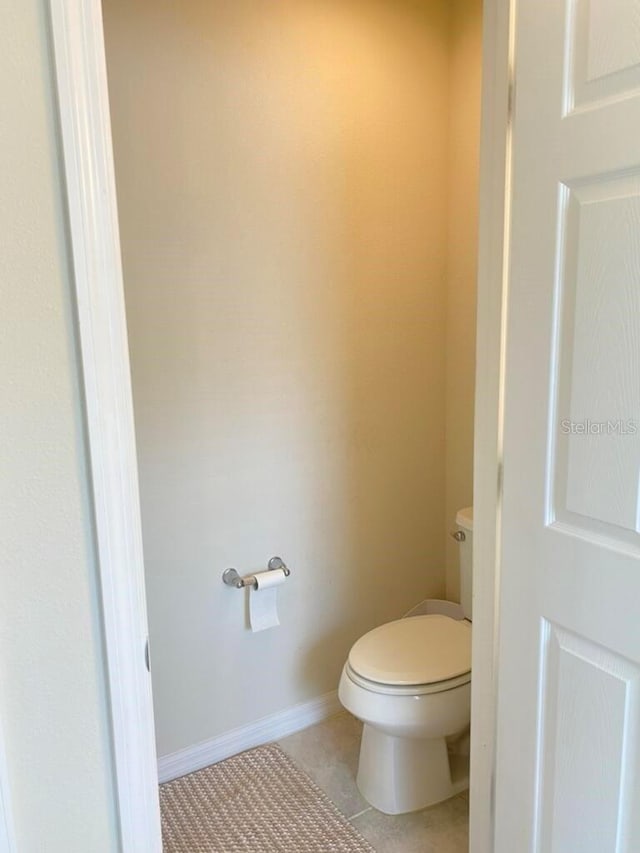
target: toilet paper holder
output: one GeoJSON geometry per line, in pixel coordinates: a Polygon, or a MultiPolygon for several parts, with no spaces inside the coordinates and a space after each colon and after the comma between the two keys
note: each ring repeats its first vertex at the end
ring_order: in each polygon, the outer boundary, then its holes
{"type": "MultiPolygon", "coordinates": [[[[235,568],[228,568],[223,572],[222,579],[225,585],[231,586],[240,589],[250,587],[257,590],[257,582],[254,574],[241,577],[235,568]]],[[[283,570],[285,577],[289,577],[291,573],[289,569],[280,557],[274,556],[269,561],[267,567],[268,571],[283,570]]]]}

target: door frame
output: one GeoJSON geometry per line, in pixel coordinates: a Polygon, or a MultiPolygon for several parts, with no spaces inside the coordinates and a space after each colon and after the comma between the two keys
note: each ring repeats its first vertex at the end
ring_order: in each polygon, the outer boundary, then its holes
{"type": "MultiPolygon", "coordinates": [[[[102,17],[101,0],[49,0],[71,255],[75,290],[97,551],[113,756],[114,790],[122,853],[161,853],[157,766],[150,676],[145,664],[147,622],[135,438],[102,17]]],[[[474,486],[474,603],[470,835],[472,853],[489,853],[493,848],[493,782],[495,759],[496,681],[498,572],[499,490],[505,295],[505,223],[508,217],[508,108],[513,47],[511,34],[514,0],[485,0],[484,13],[480,213],[474,486]]]]}
{"type": "Polygon", "coordinates": [[[121,848],[124,853],[161,853],[157,766],[150,674],[146,666],[147,622],[136,451],[111,132],[101,2],[97,0],[49,0],[66,196],[70,250],[77,309],[77,321],[98,568],[111,731],[114,793],[121,848]]]}
{"type": "Polygon", "coordinates": [[[0,722],[0,853],[16,853],[15,840],[11,802],[11,796],[9,786],[9,774],[4,745],[4,739],[1,721],[0,722]]]}
{"type": "Polygon", "coordinates": [[[494,804],[498,683],[498,648],[499,626],[503,400],[507,299],[508,292],[511,155],[513,114],[515,95],[515,20],[516,0],[484,0],[483,22],[482,105],[480,160],[476,366],[474,445],[473,615],[470,798],[470,850],[474,853],[488,853],[494,849],[494,804]]]}

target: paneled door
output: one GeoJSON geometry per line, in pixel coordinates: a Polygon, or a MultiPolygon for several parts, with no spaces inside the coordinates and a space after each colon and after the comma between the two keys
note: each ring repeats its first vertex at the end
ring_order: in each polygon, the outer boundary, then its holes
{"type": "Polygon", "coordinates": [[[515,95],[503,453],[504,457],[495,828],[496,853],[603,853],[640,850],[640,23],[640,0],[517,0],[515,40],[515,95]]]}

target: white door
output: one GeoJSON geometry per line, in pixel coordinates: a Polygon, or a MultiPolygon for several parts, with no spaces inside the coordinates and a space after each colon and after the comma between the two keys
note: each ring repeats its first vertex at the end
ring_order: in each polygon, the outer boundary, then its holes
{"type": "Polygon", "coordinates": [[[517,4],[512,200],[506,374],[495,849],[499,853],[605,853],[640,849],[640,0],[520,0],[517,4]]]}

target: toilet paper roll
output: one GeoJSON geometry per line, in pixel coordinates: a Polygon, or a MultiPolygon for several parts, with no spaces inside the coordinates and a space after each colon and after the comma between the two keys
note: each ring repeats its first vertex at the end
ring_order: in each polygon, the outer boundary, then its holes
{"type": "Polygon", "coordinates": [[[257,573],[254,576],[258,590],[264,589],[282,584],[286,579],[286,575],[283,569],[276,569],[257,573]]]}
{"type": "Polygon", "coordinates": [[[281,569],[258,573],[254,575],[258,589],[251,588],[249,595],[249,619],[252,632],[256,632],[280,625],[277,610],[277,586],[283,583],[286,578],[285,572],[281,569]]]}

